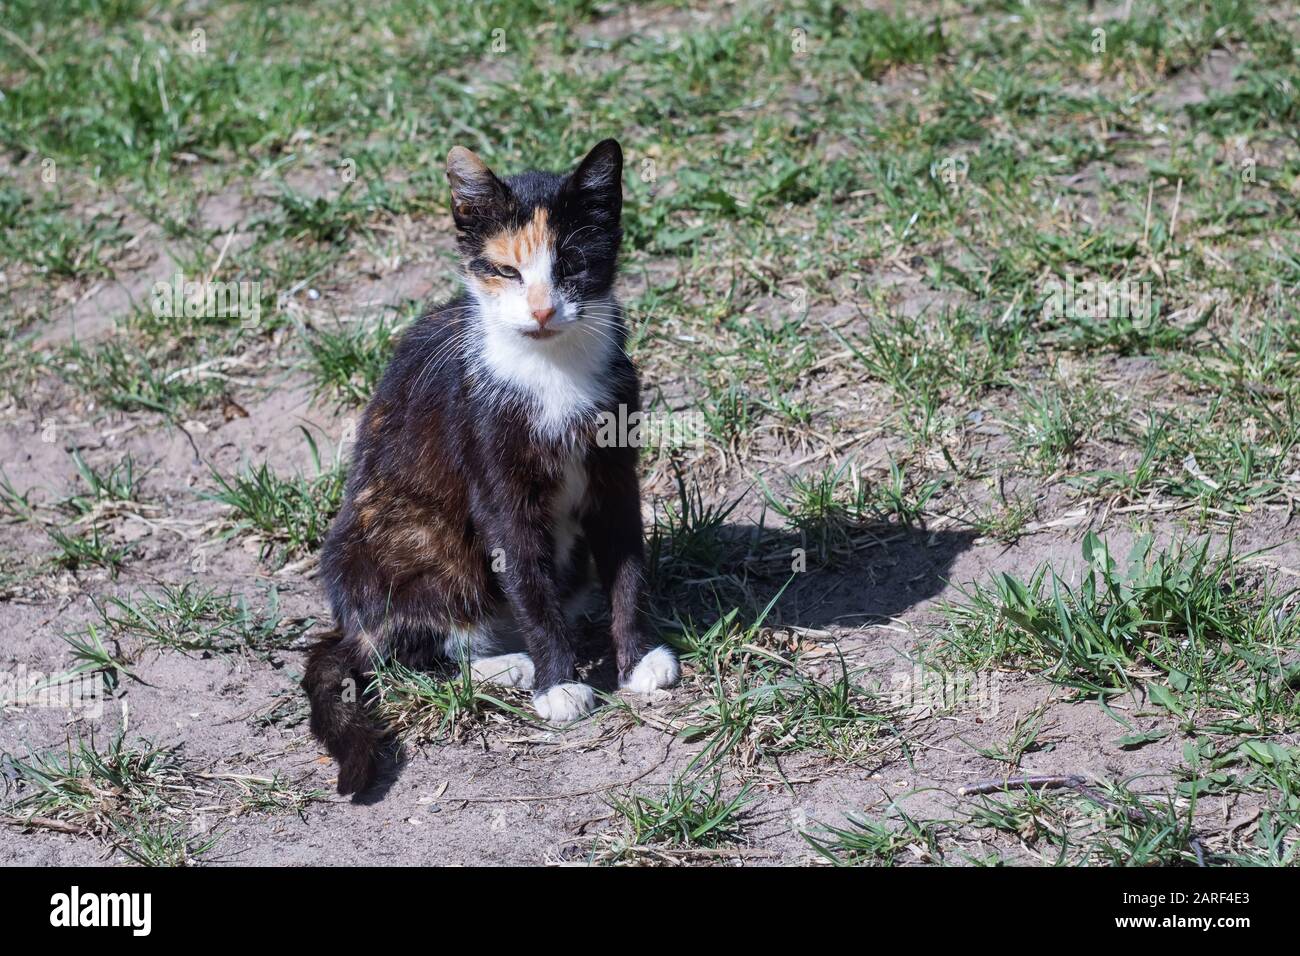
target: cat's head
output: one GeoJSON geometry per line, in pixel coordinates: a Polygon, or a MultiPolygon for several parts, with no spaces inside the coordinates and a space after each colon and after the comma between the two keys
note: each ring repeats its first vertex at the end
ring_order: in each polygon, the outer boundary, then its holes
{"type": "Polygon", "coordinates": [[[582,323],[600,323],[610,315],[608,301],[614,277],[620,238],[622,151],[616,140],[608,139],[596,145],[570,174],[531,172],[500,179],[472,151],[458,146],[447,157],[447,174],[452,194],[452,207],[467,285],[483,318],[494,330],[542,341],[560,337],[582,323]]]}

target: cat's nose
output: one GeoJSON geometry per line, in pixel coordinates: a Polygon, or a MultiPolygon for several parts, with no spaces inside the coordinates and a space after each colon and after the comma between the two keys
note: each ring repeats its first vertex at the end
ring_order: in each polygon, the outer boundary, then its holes
{"type": "Polygon", "coordinates": [[[532,316],[537,322],[539,327],[544,329],[555,313],[554,307],[545,307],[547,308],[536,309],[532,310],[532,316]]]}

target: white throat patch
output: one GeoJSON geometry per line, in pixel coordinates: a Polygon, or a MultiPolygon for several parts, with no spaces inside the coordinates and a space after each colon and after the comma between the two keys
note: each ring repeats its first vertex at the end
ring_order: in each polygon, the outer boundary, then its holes
{"type": "Polygon", "coordinates": [[[503,387],[531,404],[531,421],[536,435],[556,439],[577,420],[592,418],[607,403],[611,385],[609,371],[615,344],[611,333],[598,319],[592,324],[578,316],[578,306],[564,302],[568,315],[552,338],[538,339],[526,337],[518,326],[496,313],[496,303],[486,296],[474,295],[482,335],[478,343],[478,363],[491,381],[480,384],[480,388],[503,387]]]}

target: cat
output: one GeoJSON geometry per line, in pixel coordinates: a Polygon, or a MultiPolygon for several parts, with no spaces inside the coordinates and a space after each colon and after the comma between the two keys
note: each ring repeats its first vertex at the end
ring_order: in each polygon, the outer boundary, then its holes
{"type": "Polygon", "coordinates": [[[310,649],[303,682],[311,702],[311,730],[339,763],[338,791],[362,792],[374,782],[387,732],[364,695],[377,658],[422,667],[468,658],[474,678],[531,690],[535,713],[549,723],[570,722],[594,709],[595,692],[577,679],[573,616],[595,574],[609,602],[612,639],[620,686],[642,695],[677,682],[680,667],[671,648],[651,640],[643,619],[643,538],[636,448],[597,441],[599,416],[639,411],[639,376],[627,355],[623,313],[612,291],[621,239],[623,154],[612,138],[597,144],[569,175],[532,171],[500,179],[469,149],[453,147],[446,163],[465,290],[405,330],[359,425],[343,503],[322,547],[320,567],[335,626],[310,649]],[[502,654],[514,640],[524,649],[502,654]]]}

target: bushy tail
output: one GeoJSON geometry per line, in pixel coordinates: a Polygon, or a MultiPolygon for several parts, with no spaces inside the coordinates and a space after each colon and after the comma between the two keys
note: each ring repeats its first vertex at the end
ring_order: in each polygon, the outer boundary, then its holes
{"type": "Polygon", "coordinates": [[[363,698],[367,681],[338,630],[323,635],[309,651],[303,681],[311,706],[310,729],[339,764],[338,790],[341,795],[363,791],[375,781],[385,735],[384,729],[369,711],[363,698]]]}

